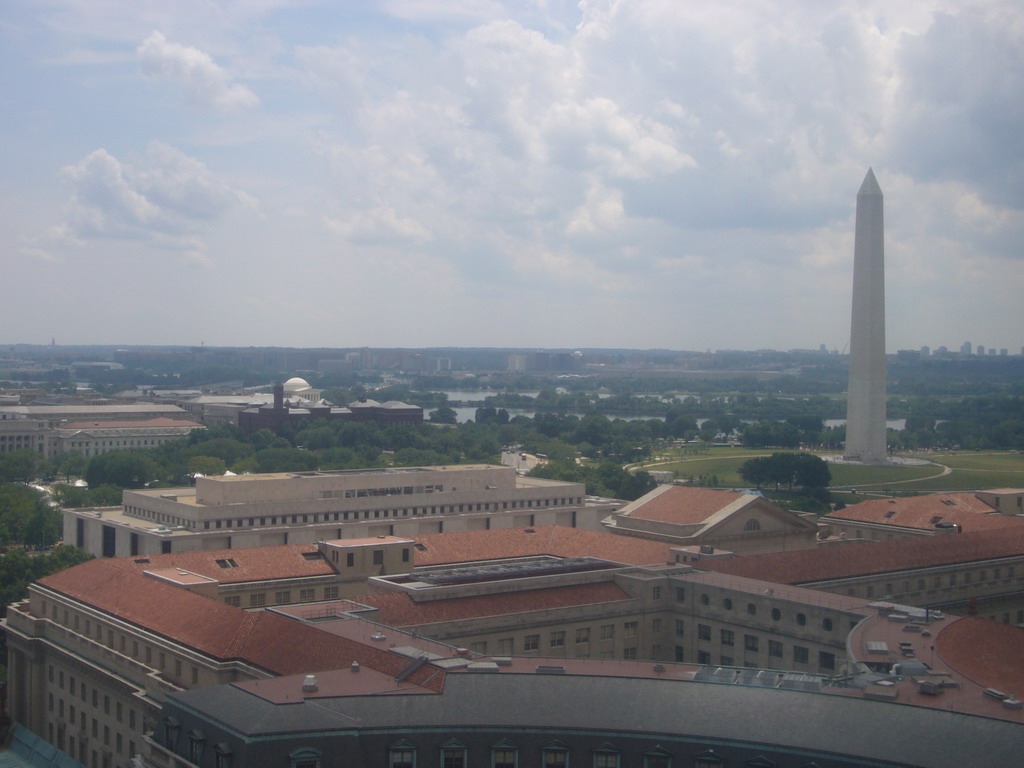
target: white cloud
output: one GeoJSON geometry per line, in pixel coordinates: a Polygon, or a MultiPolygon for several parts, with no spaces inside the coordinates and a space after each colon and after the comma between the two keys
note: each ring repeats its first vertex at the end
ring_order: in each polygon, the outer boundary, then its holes
{"type": "Polygon", "coordinates": [[[138,48],[137,53],[142,71],[149,77],[167,82],[181,90],[189,101],[197,105],[223,112],[232,112],[254,107],[260,103],[258,97],[245,85],[233,83],[225,71],[215,63],[209,55],[196,48],[168,41],[160,31],[153,31],[138,48]]]}
{"type": "Polygon", "coordinates": [[[227,210],[239,204],[254,205],[252,198],[229,187],[200,162],[165,144],[156,141],[148,148],[145,159],[123,163],[104,149],[96,149],[77,164],[63,168],[61,174],[71,190],[63,231],[64,235],[84,240],[99,238],[125,238],[149,242],[159,247],[182,251],[193,261],[204,262],[204,243],[196,234],[198,224],[220,218],[227,210]]]}

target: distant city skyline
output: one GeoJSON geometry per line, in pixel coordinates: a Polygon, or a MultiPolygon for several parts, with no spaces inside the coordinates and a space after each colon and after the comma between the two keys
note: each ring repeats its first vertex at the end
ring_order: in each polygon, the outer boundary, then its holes
{"type": "Polygon", "coordinates": [[[443,347],[694,349],[844,349],[850,336],[854,195],[869,165],[885,188],[887,211],[887,353],[920,347],[925,338],[957,351],[964,342],[1020,353],[1024,290],[1024,8],[1007,0],[933,0],[902,6],[878,0],[791,4],[639,2],[456,3],[390,0],[374,4],[153,2],[57,0],[0,7],[3,226],[0,230],[0,327],[12,342],[76,344],[422,348],[443,347]]]}

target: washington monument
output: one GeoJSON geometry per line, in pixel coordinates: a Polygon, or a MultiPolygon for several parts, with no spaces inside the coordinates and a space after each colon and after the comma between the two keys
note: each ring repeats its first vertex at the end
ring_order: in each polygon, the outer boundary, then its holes
{"type": "Polygon", "coordinates": [[[883,211],[883,195],[873,172],[869,169],[857,194],[854,257],[854,269],[845,452],[845,458],[870,463],[883,463],[887,460],[886,441],[886,382],[883,211]]]}

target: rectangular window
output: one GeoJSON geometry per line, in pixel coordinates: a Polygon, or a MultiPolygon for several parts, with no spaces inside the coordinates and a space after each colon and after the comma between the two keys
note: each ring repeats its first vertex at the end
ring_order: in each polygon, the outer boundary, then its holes
{"type": "Polygon", "coordinates": [[[514,651],[514,638],[503,638],[498,640],[498,656],[510,656],[514,651]]]}
{"type": "Polygon", "coordinates": [[[582,643],[589,643],[590,639],[590,628],[578,628],[575,633],[575,642],[579,644],[582,643]]]}
{"type": "Polygon", "coordinates": [[[315,598],[315,588],[303,588],[305,589],[300,589],[300,593],[299,597],[300,601],[305,602],[313,601],[315,598]]]}
{"type": "Polygon", "coordinates": [[[384,561],[384,554],[383,550],[375,550],[373,553],[373,565],[383,565],[384,561]]]}
{"type": "Polygon", "coordinates": [[[711,640],[711,627],[708,625],[698,624],[698,637],[700,640],[709,641],[711,640]]]}
{"type": "Polygon", "coordinates": [[[545,749],[543,753],[543,768],[568,768],[568,751],[564,750],[549,749],[545,749]]]}
{"type": "Polygon", "coordinates": [[[744,635],[744,644],[745,650],[755,652],[759,651],[759,639],[757,636],[749,635],[744,635]]]}
{"type": "Polygon", "coordinates": [[[681,587],[676,587],[675,592],[675,598],[676,602],[685,602],[685,588],[681,587]]]}
{"type": "Polygon", "coordinates": [[[768,640],[768,648],[769,656],[779,658],[783,658],[783,646],[782,642],[773,640],[768,640]]]}
{"type": "Polygon", "coordinates": [[[614,628],[615,628],[613,624],[609,624],[607,625],[602,625],[600,629],[601,633],[601,640],[609,640],[614,638],[614,628]]]}
{"type": "Polygon", "coordinates": [[[230,606],[236,607],[240,607],[240,596],[236,595],[225,597],[225,603],[230,606]]]}
{"type": "Polygon", "coordinates": [[[555,631],[550,634],[550,647],[563,647],[565,644],[565,631],[555,631]]]}
{"type": "Polygon", "coordinates": [[[682,662],[685,660],[684,655],[684,647],[677,644],[674,648],[674,660],[677,662],[682,662]]]}
{"type": "Polygon", "coordinates": [[[734,631],[725,629],[720,630],[721,640],[721,644],[725,646],[734,646],[734,631]]]}
{"type": "Polygon", "coordinates": [[[518,754],[516,749],[492,749],[492,768],[516,768],[518,754]]]}
{"type": "Polygon", "coordinates": [[[409,749],[391,749],[389,757],[389,768],[415,768],[415,750],[409,749]]]}
{"type": "Polygon", "coordinates": [[[809,652],[806,647],[794,646],[793,649],[793,659],[795,663],[804,664],[808,663],[809,657],[809,652]]]}
{"type": "Polygon", "coordinates": [[[629,622],[624,622],[624,633],[626,637],[633,637],[637,636],[638,632],[638,622],[634,621],[629,622]]]}
{"type": "Polygon", "coordinates": [[[635,660],[637,657],[637,647],[631,647],[623,649],[623,659],[631,660],[635,660]]]}
{"type": "Polygon", "coordinates": [[[676,619],[674,623],[674,630],[676,635],[683,635],[685,630],[685,625],[683,619],[676,619]]]}
{"type": "Polygon", "coordinates": [[[324,599],[327,600],[338,599],[339,590],[337,586],[333,586],[331,587],[325,587],[324,592],[324,599]]]}
{"type": "Polygon", "coordinates": [[[710,665],[711,661],[710,653],[706,651],[698,651],[698,664],[705,665],[710,665]]]}
{"type": "Polygon", "coordinates": [[[279,604],[290,603],[291,601],[291,593],[289,589],[284,591],[279,591],[275,592],[275,603],[279,604]]]}
{"type": "Polygon", "coordinates": [[[661,597],[661,586],[656,586],[652,588],[652,595],[651,593],[652,600],[659,600],[661,597]]]}
{"type": "Polygon", "coordinates": [[[619,760],[620,756],[618,753],[604,752],[595,752],[593,756],[593,768],[619,768],[619,760]]]}
{"type": "Polygon", "coordinates": [[[537,650],[539,647],[539,634],[526,635],[523,642],[523,650],[528,651],[537,650]]]}
{"type": "Polygon", "coordinates": [[[466,768],[466,749],[443,749],[442,753],[441,768],[466,768]]]}
{"type": "Polygon", "coordinates": [[[265,605],[266,597],[265,593],[255,593],[251,594],[249,599],[250,607],[262,607],[265,605]]]}
{"type": "Polygon", "coordinates": [[[819,653],[819,668],[826,670],[835,670],[835,655],[832,653],[821,651],[819,653]]]}

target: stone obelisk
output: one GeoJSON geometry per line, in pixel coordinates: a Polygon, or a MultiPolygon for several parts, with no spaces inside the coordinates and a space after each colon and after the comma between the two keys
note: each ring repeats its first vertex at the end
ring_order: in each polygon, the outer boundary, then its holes
{"type": "Polygon", "coordinates": [[[886,441],[886,376],[883,221],[883,195],[873,172],[869,169],[857,194],[854,257],[854,271],[845,452],[845,458],[870,463],[882,463],[887,460],[886,441]]]}

